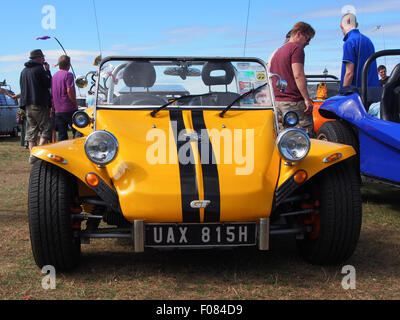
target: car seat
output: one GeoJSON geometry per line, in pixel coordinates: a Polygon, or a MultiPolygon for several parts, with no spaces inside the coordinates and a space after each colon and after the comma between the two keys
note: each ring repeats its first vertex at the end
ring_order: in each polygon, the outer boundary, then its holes
{"type": "Polygon", "coordinates": [[[166,100],[159,96],[149,92],[149,88],[153,86],[156,80],[156,73],[154,67],[150,62],[144,61],[135,61],[128,64],[124,70],[123,75],[123,79],[126,86],[130,88],[136,87],[142,87],[147,89],[147,92],[134,92],[121,94],[120,96],[115,99],[114,104],[123,105],[161,105],[167,102],[166,100]]]}
{"type": "Polygon", "coordinates": [[[383,120],[400,123],[399,111],[400,107],[400,96],[399,92],[400,84],[400,64],[397,64],[394,68],[386,84],[384,85],[383,90],[380,109],[381,109],[381,117],[383,120]]]}
{"type": "MultiPolygon", "coordinates": [[[[210,96],[200,97],[192,100],[191,105],[200,105],[223,106],[227,106],[240,96],[238,93],[228,92],[227,86],[232,83],[235,73],[233,66],[230,62],[207,62],[203,67],[201,76],[204,84],[209,86],[209,92],[214,93],[210,96]],[[215,85],[225,85],[226,91],[224,92],[212,92],[211,86],[215,85]],[[211,73],[215,71],[221,71],[221,70],[225,72],[225,74],[221,76],[212,76],[211,73]]],[[[239,105],[238,101],[235,105],[239,105]]]]}

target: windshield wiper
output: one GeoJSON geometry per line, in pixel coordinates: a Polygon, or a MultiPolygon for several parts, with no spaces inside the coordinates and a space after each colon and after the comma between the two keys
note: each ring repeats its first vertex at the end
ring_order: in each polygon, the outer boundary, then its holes
{"type": "Polygon", "coordinates": [[[205,94],[192,95],[188,95],[179,97],[180,98],[173,99],[156,109],[151,112],[151,116],[153,117],[161,110],[165,108],[173,103],[177,101],[183,100],[188,98],[192,98],[208,96],[214,94],[214,92],[210,92],[205,94]]]}
{"type": "Polygon", "coordinates": [[[238,97],[226,107],[225,108],[219,115],[221,117],[225,116],[224,115],[234,104],[242,99],[248,95],[252,93],[254,93],[260,89],[264,87],[269,83],[267,82],[262,85],[256,88],[254,88],[244,93],[238,97]]]}

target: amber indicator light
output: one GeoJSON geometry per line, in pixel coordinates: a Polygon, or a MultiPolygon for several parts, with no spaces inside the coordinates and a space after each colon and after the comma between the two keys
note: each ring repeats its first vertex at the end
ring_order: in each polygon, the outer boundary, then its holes
{"type": "Polygon", "coordinates": [[[93,173],[88,173],[86,176],[86,181],[90,186],[94,187],[98,186],[99,183],[99,179],[97,175],[93,173]]]}
{"type": "Polygon", "coordinates": [[[342,154],[340,153],[336,153],[334,154],[333,154],[327,157],[323,160],[324,163],[328,163],[336,160],[341,158],[342,156],[342,154]]]}
{"type": "Polygon", "coordinates": [[[299,184],[304,182],[307,178],[307,174],[306,171],[302,170],[301,170],[297,172],[296,172],[294,176],[294,181],[299,184]]]}

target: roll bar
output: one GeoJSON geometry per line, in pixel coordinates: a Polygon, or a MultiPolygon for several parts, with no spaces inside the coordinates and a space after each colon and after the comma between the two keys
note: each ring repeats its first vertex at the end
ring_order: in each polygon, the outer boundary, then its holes
{"type": "Polygon", "coordinates": [[[389,50],[385,50],[379,51],[373,54],[368,58],[363,67],[362,73],[361,92],[361,97],[364,104],[365,106],[367,102],[368,72],[369,68],[372,62],[379,57],[384,56],[400,55],[400,49],[387,49],[389,50]]]}
{"type": "Polygon", "coordinates": [[[315,74],[311,75],[306,75],[306,78],[312,79],[319,78],[317,79],[322,78],[328,78],[336,80],[340,80],[336,76],[327,74],[328,75],[323,74],[319,75],[320,74],[315,74]]]}

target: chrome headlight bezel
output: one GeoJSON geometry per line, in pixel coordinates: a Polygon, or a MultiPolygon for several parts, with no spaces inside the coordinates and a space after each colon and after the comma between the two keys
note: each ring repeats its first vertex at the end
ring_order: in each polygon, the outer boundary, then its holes
{"type": "Polygon", "coordinates": [[[72,121],[75,126],[79,128],[84,128],[88,126],[90,124],[91,120],[89,116],[86,112],[82,111],[77,111],[73,114],[72,119],[72,121]],[[84,121],[79,121],[82,120],[84,121]]]}
{"type": "MultiPolygon", "coordinates": [[[[280,153],[284,159],[288,161],[293,162],[299,161],[303,159],[308,155],[310,148],[311,144],[310,139],[308,135],[304,130],[297,128],[288,128],[279,133],[277,140],[277,146],[280,153]],[[292,153],[287,151],[288,147],[285,146],[290,138],[294,136],[295,135],[302,139],[305,146],[305,150],[300,156],[296,156],[292,153]]],[[[292,143],[295,143],[295,147],[297,147],[295,139],[292,143]]]]}
{"type": "Polygon", "coordinates": [[[119,146],[117,139],[110,132],[102,130],[98,130],[93,132],[89,134],[85,141],[84,146],[85,153],[89,160],[96,164],[101,165],[105,165],[109,163],[114,160],[118,152],[119,146]],[[108,152],[107,156],[103,160],[98,157],[97,158],[92,155],[95,151],[89,150],[97,143],[98,143],[97,139],[101,139],[101,141],[105,141],[105,147],[107,147],[107,151],[97,151],[100,152],[108,152]]]}
{"type": "Polygon", "coordinates": [[[284,118],[284,123],[289,127],[294,127],[299,123],[299,119],[298,114],[294,111],[289,111],[285,113],[284,118]]]}

